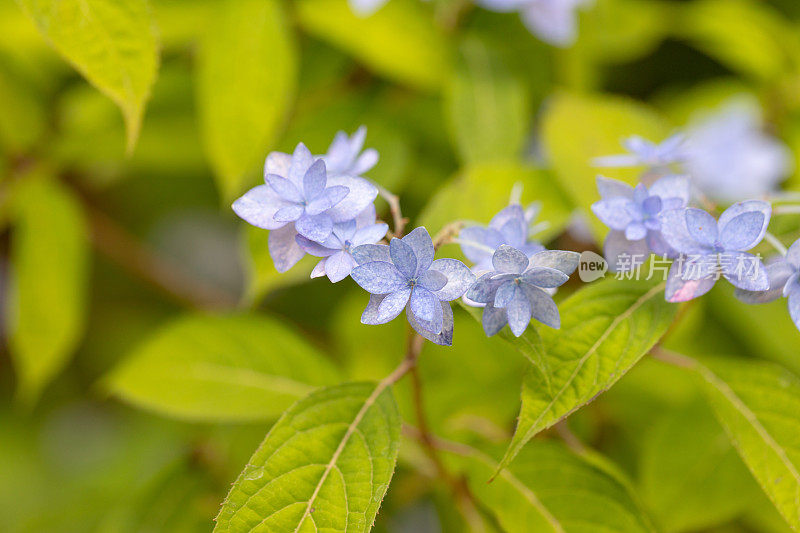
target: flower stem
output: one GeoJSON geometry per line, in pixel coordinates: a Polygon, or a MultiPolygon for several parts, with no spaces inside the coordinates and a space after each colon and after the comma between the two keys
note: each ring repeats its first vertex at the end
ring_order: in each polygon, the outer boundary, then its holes
{"type": "Polygon", "coordinates": [[[777,237],[770,232],[766,232],[764,237],[767,242],[774,247],[776,251],[784,257],[787,253],[787,249],[777,237]]]}
{"type": "Polygon", "coordinates": [[[800,214],[800,205],[780,205],[782,206],[777,206],[773,208],[773,215],[796,214],[800,214]]]}
{"type": "Polygon", "coordinates": [[[393,235],[398,238],[402,237],[404,234],[405,225],[409,220],[403,217],[399,200],[399,197],[378,184],[373,182],[377,189],[380,196],[388,203],[393,220],[393,235]]]}
{"type": "Polygon", "coordinates": [[[434,244],[434,249],[437,250],[442,246],[457,241],[456,237],[460,231],[467,223],[463,221],[456,221],[448,224],[439,231],[433,240],[434,244]]]}

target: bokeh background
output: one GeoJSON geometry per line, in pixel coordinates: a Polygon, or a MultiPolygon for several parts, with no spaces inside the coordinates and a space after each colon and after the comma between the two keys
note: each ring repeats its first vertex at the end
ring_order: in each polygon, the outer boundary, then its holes
{"type": "MultiPolygon", "coordinates": [[[[316,352],[331,362],[315,379],[321,384],[385,376],[403,355],[404,323],[369,328],[358,323],[367,296],[349,281],[307,280],[313,261],[305,260],[286,275],[277,275],[266,250],[266,233],[236,220],[229,203],[259,180],[264,157],[271,150],[291,151],[298,141],[323,154],[336,131],[368,126],[367,145],[380,151],[380,163],[367,175],[400,196],[405,216],[434,233],[452,219],[486,222],[506,203],[514,183],[523,183],[523,200],[543,202],[544,242],[567,249],[597,249],[598,222],[575,216],[596,199],[591,158],[621,151],[620,139],[636,133],[656,141],[737,99],[757,108],[764,131],[780,141],[794,160],[800,156],[800,4],[795,0],[599,0],[578,12],[578,40],[566,47],[551,46],[530,33],[515,13],[494,13],[463,0],[392,0],[372,17],[356,17],[344,0],[152,0],[146,5],[151,24],[124,30],[133,56],[152,38],[150,73],[129,78],[141,100],[121,101],[75,69],[49,28],[35,25],[36,3],[0,0],[0,513],[3,531],[60,532],[209,531],[224,494],[292,395],[265,398],[242,385],[237,391],[181,384],[193,370],[179,364],[184,354],[203,349],[227,357],[284,358],[291,366],[295,352],[316,352]],[[235,421],[221,421],[226,405],[238,410],[235,421]],[[147,361],[131,370],[129,359],[144,355],[147,361]]],[[[573,432],[629,475],[639,497],[665,531],[788,531],[689,382],[679,373],[644,360],[617,387],[569,419],[573,432]]],[[[454,347],[425,346],[420,365],[433,432],[457,440],[507,442],[518,410],[523,358],[500,341],[486,339],[473,319],[458,311],[454,347]]],[[[797,334],[781,301],[756,309],[733,303],[731,292],[721,287],[691,309],[669,341],[674,348],[770,359],[800,373],[797,334]]],[[[401,459],[375,531],[416,532],[466,530],[447,490],[409,451],[401,459]]],[[[800,189],[796,164],[782,175],[784,189],[800,189]]],[[[607,171],[612,178],[634,179],[635,170],[607,171]]],[[[409,413],[408,390],[397,390],[403,411],[409,413]]],[[[81,44],[86,51],[105,44],[92,36],[81,44]]],[[[779,234],[798,236],[790,219],[779,234]]]]}

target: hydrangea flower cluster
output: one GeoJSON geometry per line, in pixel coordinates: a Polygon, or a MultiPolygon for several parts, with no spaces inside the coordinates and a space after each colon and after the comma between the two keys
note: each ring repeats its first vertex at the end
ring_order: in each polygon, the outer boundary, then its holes
{"type": "Polygon", "coordinates": [[[623,270],[627,267],[637,266],[633,260],[627,265],[622,264],[621,258],[644,258],[652,252],[658,255],[674,256],[674,251],[662,236],[662,224],[660,216],[664,212],[685,207],[689,200],[689,183],[687,177],[669,175],[659,179],[649,187],[640,182],[635,188],[623,182],[599,176],[596,183],[602,200],[592,205],[592,210],[601,221],[611,228],[604,243],[605,256],[612,270],[623,270]]]}
{"type": "Polygon", "coordinates": [[[713,287],[720,274],[738,288],[751,291],[762,291],[770,288],[766,271],[760,259],[746,252],[758,244],[764,238],[771,215],[771,206],[766,202],[754,200],[735,204],[723,212],[717,220],[702,209],[689,208],[667,211],[661,215],[664,239],[680,254],[669,270],[666,289],[666,299],[672,302],[686,301],[706,293],[713,287]]]}
{"type": "Polygon", "coordinates": [[[695,119],[688,127],[685,134],[678,133],[658,144],[638,136],[631,136],[621,142],[629,153],[595,158],[592,163],[599,167],[628,167],[643,166],[648,168],[647,174],[654,176],[669,174],[672,168],[678,168],[681,174],[689,176],[695,189],[709,198],[726,202],[734,202],[771,193],[780,181],[787,176],[792,167],[790,154],[787,148],[776,139],[763,132],[759,109],[754,102],[737,99],[724,105],[718,112],[695,119]]]}
{"type": "Polygon", "coordinates": [[[575,252],[542,250],[529,257],[526,253],[511,246],[503,244],[497,248],[492,257],[493,270],[483,275],[467,292],[466,297],[473,301],[484,304],[482,323],[485,333],[489,336],[496,335],[507,323],[515,336],[521,336],[532,318],[553,328],[560,329],[560,316],[558,310],[547,289],[554,289],[565,283],[578,264],[579,254],[575,252]]]}
{"type": "Polygon", "coordinates": [[[539,211],[539,204],[532,204],[524,210],[521,205],[513,203],[502,210],[492,218],[487,227],[477,225],[466,227],[460,231],[459,238],[461,249],[466,258],[474,263],[473,270],[477,273],[492,270],[492,263],[493,255],[500,245],[509,245],[520,250],[529,257],[544,249],[543,245],[529,237],[530,227],[539,211]]]}
{"type": "Polygon", "coordinates": [[[315,157],[301,142],[292,155],[275,152],[268,155],[265,165],[265,184],[255,187],[234,202],[233,209],[241,218],[257,227],[269,230],[269,251],[277,269],[282,272],[292,268],[305,253],[321,258],[311,273],[311,278],[327,276],[331,282],[338,282],[349,276],[371,296],[361,318],[363,324],[381,324],[394,320],[404,309],[410,326],[424,338],[441,345],[452,345],[454,320],[450,302],[463,297],[469,291],[479,298],[479,305],[484,305],[484,330],[493,336],[508,323],[514,335],[521,335],[533,318],[556,329],[560,326],[559,314],[549,292],[564,283],[577,266],[578,254],[572,252],[545,251],[542,245],[529,239],[531,224],[539,210],[536,204],[524,209],[517,203],[508,206],[495,216],[487,227],[473,226],[461,231],[460,239],[465,255],[475,263],[474,272],[459,260],[450,258],[435,259],[435,244],[425,227],[416,228],[405,236],[381,243],[388,233],[388,225],[377,220],[374,204],[379,189],[361,175],[376,165],[379,156],[374,149],[363,150],[366,129],[362,127],[352,136],[339,132],[325,155],[315,157]],[[478,283],[476,272],[485,274],[478,283]]]}
{"type": "Polygon", "coordinates": [[[478,3],[483,7],[489,10],[503,13],[515,11],[519,12],[521,19],[530,32],[549,44],[561,47],[569,46],[575,41],[577,30],[577,9],[593,4],[593,0],[479,0],[478,3]]]}
{"type": "MultiPolygon", "coordinates": [[[[285,272],[297,263],[312,247],[318,253],[317,245],[330,249],[336,249],[336,243],[329,239],[348,234],[348,228],[359,218],[362,228],[375,224],[375,219],[368,220],[373,211],[368,210],[378,195],[378,189],[358,174],[368,171],[377,161],[377,154],[374,150],[358,155],[364,142],[365,130],[358,130],[351,140],[341,131],[325,156],[315,158],[303,143],[298,144],[292,155],[273,151],[267,158],[264,170],[264,185],[257,186],[235,201],[232,207],[237,215],[254,226],[271,231],[269,237],[269,250],[278,271],[285,272]]],[[[368,237],[377,243],[382,237],[376,227],[369,234],[361,233],[360,238],[368,237]]],[[[333,278],[341,275],[343,259],[339,256],[332,264],[338,262],[333,278]]]]}

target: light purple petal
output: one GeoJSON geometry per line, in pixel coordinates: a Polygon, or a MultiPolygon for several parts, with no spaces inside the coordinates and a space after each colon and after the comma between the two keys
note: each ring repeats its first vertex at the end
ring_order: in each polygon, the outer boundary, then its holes
{"type": "Polygon", "coordinates": [[[734,295],[740,300],[749,304],[759,304],[768,303],[781,297],[783,290],[789,279],[794,273],[793,267],[783,260],[779,260],[766,266],[766,271],[769,282],[769,289],[762,291],[749,291],[737,288],[734,295]]]}
{"type": "Polygon", "coordinates": [[[452,301],[462,296],[476,282],[476,275],[463,263],[455,259],[447,258],[434,260],[431,265],[429,271],[434,271],[442,273],[447,279],[446,284],[437,291],[435,291],[436,296],[441,300],[446,301],[452,301]]]}
{"type": "Polygon", "coordinates": [[[417,227],[402,239],[403,242],[411,247],[417,259],[417,265],[416,272],[418,273],[428,269],[433,261],[435,251],[432,240],[426,228],[422,227],[417,227]]]}
{"type": "Polygon", "coordinates": [[[302,205],[298,204],[288,204],[276,211],[274,215],[275,221],[283,223],[293,222],[299,219],[304,214],[304,209],[302,205]]]}
{"type": "Polygon", "coordinates": [[[633,222],[625,228],[625,236],[627,240],[633,241],[640,240],[645,238],[647,233],[647,228],[642,224],[637,222],[633,222]]]}
{"type": "Polygon", "coordinates": [[[560,329],[560,315],[557,307],[551,296],[543,290],[535,286],[523,282],[522,288],[531,306],[531,314],[533,318],[546,325],[555,329],[560,329]]]}
{"type": "Polygon", "coordinates": [[[719,254],[711,254],[707,255],[695,254],[680,257],[677,261],[681,269],[681,275],[684,280],[691,280],[704,279],[713,276],[717,276],[719,272],[719,254]]]}
{"type": "Polygon", "coordinates": [[[328,257],[338,252],[338,250],[330,248],[309,239],[301,235],[297,234],[295,238],[299,246],[307,253],[313,256],[320,257],[328,257]]]}
{"type": "Polygon", "coordinates": [[[764,225],[768,225],[772,210],[771,205],[767,202],[759,200],[748,200],[733,204],[720,215],[718,223],[720,230],[726,226],[730,222],[741,214],[754,211],[762,213],[766,221],[764,225]]]}
{"type": "Polygon", "coordinates": [[[782,293],[786,298],[791,293],[796,290],[800,290],[800,272],[797,271],[791,274],[784,287],[782,293]]]}
{"type": "Polygon", "coordinates": [[[575,38],[577,22],[577,15],[574,11],[574,4],[567,2],[533,2],[525,4],[520,15],[525,26],[539,38],[555,46],[563,47],[572,43],[575,38]]]}
{"type": "Polygon", "coordinates": [[[343,244],[348,240],[352,241],[357,228],[355,219],[349,221],[334,223],[332,232],[338,241],[343,244]]]}
{"type": "Polygon", "coordinates": [[[546,288],[555,288],[560,286],[568,280],[569,276],[559,270],[553,268],[534,266],[526,271],[522,276],[522,280],[537,287],[546,288]]]}
{"type": "Polygon", "coordinates": [[[293,183],[287,179],[275,174],[268,174],[266,177],[267,184],[283,199],[293,203],[301,203],[304,199],[301,193],[293,183]]]}
{"type": "Polygon", "coordinates": [[[378,312],[380,305],[386,297],[386,294],[371,294],[369,301],[361,317],[361,323],[369,325],[376,325],[382,323],[378,321],[378,312]]]}
{"type": "Polygon", "coordinates": [[[601,199],[622,198],[633,199],[633,187],[626,183],[621,181],[604,177],[605,176],[598,175],[596,179],[597,186],[601,199]]]}
{"type": "Polygon", "coordinates": [[[311,279],[321,277],[326,275],[325,266],[326,258],[323,258],[316,264],[310,275],[311,279]]]}
{"type": "Polygon", "coordinates": [[[338,204],[349,194],[349,188],[342,186],[333,186],[324,190],[319,196],[308,202],[306,208],[306,212],[311,215],[314,215],[325,212],[338,204]]]}
{"type": "Polygon", "coordinates": [[[488,273],[481,276],[466,292],[466,298],[467,298],[478,303],[486,303],[492,301],[494,298],[494,293],[503,282],[502,280],[497,280],[493,279],[493,273],[488,273]]]}
{"type": "Polygon", "coordinates": [[[525,225],[525,218],[524,211],[519,204],[512,204],[504,208],[493,217],[489,223],[488,227],[493,229],[500,230],[511,221],[517,222],[521,221],[525,225]]]}
{"type": "Polygon", "coordinates": [[[380,261],[390,263],[391,261],[388,245],[376,244],[366,244],[355,247],[351,252],[353,257],[359,265],[375,261],[380,261]]]}
{"type": "Polygon", "coordinates": [[[761,261],[756,256],[742,252],[727,252],[720,254],[720,266],[722,273],[727,280],[736,287],[744,290],[753,291],[766,291],[770,285],[766,269],[761,261]]]}
{"type": "Polygon", "coordinates": [[[267,185],[259,185],[246,193],[235,201],[232,206],[233,211],[241,218],[250,224],[263,229],[272,230],[285,226],[285,222],[275,221],[274,216],[277,211],[286,205],[284,201],[267,185]]]}
{"type": "Polygon", "coordinates": [[[281,176],[288,176],[292,160],[292,155],[280,152],[270,152],[265,160],[263,176],[266,184],[266,176],[269,174],[275,174],[281,176]]]}
{"type": "Polygon", "coordinates": [[[619,154],[613,155],[596,157],[592,159],[592,165],[596,167],[621,168],[636,166],[642,165],[642,163],[639,157],[633,154],[619,154]]]}
{"type": "Polygon", "coordinates": [[[632,220],[628,207],[632,201],[625,198],[612,198],[607,200],[601,200],[593,204],[591,208],[594,214],[605,224],[609,227],[616,230],[624,230],[632,220]]]}
{"type": "Polygon", "coordinates": [[[432,292],[438,291],[446,285],[448,280],[447,276],[441,272],[431,269],[422,273],[419,278],[419,284],[424,288],[432,292]]]}
{"type": "Polygon", "coordinates": [[[800,330],[800,290],[796,290],[789,294],[788,299],[788,306],[790,315],[796,327],[800,330]]]}
{"type": "Polygon", "coordinates": [[[800,270],[800,239],[797,239],[789,248],[786,257],[786,261],[796,269],[800,270]]]}
{"type": "Polygon", "coordinates": [[[492,305],[497,308],[505,308],[516,295],[518,290],[520,290],[518,284],[513,281],[506,281],[497,288],[492,305]]]}
{"type": "Polygon", "coordinates": [[[507,323],[507,315],[505,309],[498,309],[489,304],[484,309],[482,319],[482,324],[484,331],[487,336],[492,336],[498,333],[507,323]]]}
{"type": "Polygon", "coordinates": [[[709,214],[701,209],[689,208],[685,210],[686,222],[686,226],[691,237],[697,242],[704,246],[714,247],[718,238],[717,221],[709,214]]]}
{"type": "Polygon", "coordinates": [[[681,200],[682,204],[670,206],[672,208],[683,207],[688,203],[690,195],[690,184],[687,176],[675,175],[668,175],[657,180],[650,186],[649,191],[650,195],[659,197],[663,200],[674,198],[681,200]]]}
{"type": "Polygon", "coordinates": [[[385,237],[388,231],[388,225],[384,223],[376,223],[357,230],[352,238],[353,245],[358,246],[364,244],[371,244],[376,243],[385,237]]]}
{"type": "Polygon", "coordinates": [[[322,242],[332,234],[333,222],[326,212],[315,215],[311,215],[305,214],[299,218],[295,224],[295,227],[300,234],[313,241],[322,242]]]}
{"type": "MultiPolygon", "coordinates": [[[[525,244],[527,237],[527,225],[524,220],[524,218],[508,220],[499,231],[503,235],[505,243],[518,248],[525,244]]],[[[520,214],[522,215],[521,209],[520,214]]]]}
{"type": "Polygon", "coordinates": [[[711,277],[698,280],[685,280],[681,278],[680,269],[674,262],[669,271],[665,293],[665,299],[670,302],[684,302],[703,295],[709,291],[714,285],[716,281],[715,277],[711,277]]]}
{"type": "Polygon", "coordinates": [[[658,256],[674,257],[678,255],[676,251],[666,242],[662,236],[661,231],[649,230],[645,241],[651,252],[658,256]]]}
{"type": "Polygon", "coordinates": [[[356,160],[350,171],[352,175],[359,176],[367,172],[375,166],[379,160],[379,155],[376,149],[368,149],[363,151],[359,157],[356,160]]]}
{"type": "Polygon", "coordinates": [[[724,249],[742,251],[748,250],[756,246],[763,238],[766,232],[769,221],[765,216],[763,212],[757,211],[749,211],[738,215],[727,222],[724,226],[720,226],[720,243],[724,249]]]}
{"type": "Polygon", "coordinates": [[[501,245],[495,252],[492,259],[492,263],[496,271],[504,273],[521,274],[528,267],[529,261],[528,257],[522,252],[508,245],[501,245]]]}
{"type": "Polygon", "coordinates": [[[270,232],[268,238],[268,245],[269,251],[278,272],[286,272],[300,260],[305,255],[305,251],[298,245],[295,239],[297,232],[293,224],[288,225],[270,232]]]}
{"type": "Polygon", "coordinates": [[[543,250],[533,255],[530,259],[530,266],[553,268],[559,270],[568,276],[575,271],[579,263],[580,254],[572,251],[552,250],[543,250]]]}
{"type": "Polygon", "coordinates": [[[314,163],[314,159],[311,153],[305,145],[301,142],[296,147],[292,155],[292,159],[288,173],[284,176],[294,184],[298,191],[302,190],[304,177],[310,166],[314,163]]]}
{"type": "Polygon", "coordinates": [[[327,180],[325,163],[322,159],[318,159],[312,164],[306,172],[303,179],[303,191],[306,199],[316,199],[325,189],[327,180]]]}
{"type": "Polygon", "coordinates": [[[349,276],[352,270],[357,264],[353,258],[347,253],[343,251],[340,251],[327,258],[325,268],[327,276],[331,282],[335,283],[349,276]]]}
{"type": "Polygon", "coordinates": [[[371,203],[361,211],[356,218],[356,223],[358,229],[363,228],[376,223],[377,216],[376,211],[374,204],[371,203]]]}
{"type": "Polygon", "coordinates": [[[493,250],[497,247],[487,244],[489,230],[478,226],[471,226],[461,230],[459,234],[459,238],[461,249],[467,259],[475,263],[480,263],[485,262],[490,259],[493,252],[486,249],[487,246],[493,250]],[[475,243],[482,246],[472,245],[469,243],[475,243]]]}
{"type": "Polygon", "coordinates": [[[438,298],[431,292],[417,285],[413,290],[409,302],[409,309],[416,319],[424,329],[438,335],[442,330],[443,322],[443,316],[442,307],[438,298]]]}
{"type": "Polygon", "coordinates": [[[671,210],[660,213],[659,218],[662,227],[661,232],[663,238],[669,246],[678,252],[683,253],[693,253],[700,249],[700,246],[688,230],[686,214],[689,208],[671,210]]]}
{"type": "Polygon", "coordinates": [[[381,261],[373,261],[355,267],[350,274],[354,281],[365,290],[372,294],[389,294],[405,288],[407,283],[406,279],[404,278],[393,264],[381,261]]]}
{"type": "Polygon", "coordinates": [[[406,306],[412,293],[412,289],[408,288],[404,288],[395,292],[388,294],[379,305],[376,320],[378,324],[389,322],[398,316],[406,306]]]}
{"type": "Polygon", "coordinates": [[[522,290],[515,291],[515,296],[508,304],[505,308],[509,325],[513,334],[517,337],[521,336],[530,323],[531,317],[531,306],[529,300],[522,290]]]}
{"type": "Polygon", "coordinates": [[[416,332],[426,339],[436,344],[446,346],[451,346],[453,338],[454,324],[453,313],[449,303],[443,301],[439,302],[442,312],[442,324],[439,333],[434,333],[425,328],[424,324],[419,322],[411,311],[409,307],[405,308],[409,323],[416,332]]]}
{"type": "Polygon", "coordinates": [[[401,239],[394,238],[389,242],[389,249],[391,260],[403,276],[409,279],[414,278],[418,269],[417,258],[412,248],[401,239]]]}
{"type": "Polygon", "coordinates": [[[327,183],[328,187],[339,186],[347,187],[349,191],[347,195],[339,202],[330,209],[329,214],[336,222],[352,219],[359,215],[365,209],[375,200],[378,194],[377,188],[371,183],[364,178],[345,176],[329,177],[327,183]]]}
{"type": "Polygon", "coordinates": [[[613,272],[628,272],[642,265],[650,255],[650,250],[646,241],[644,240],[631,241],[626,238],[624,233],[619,231],[610,231],[607,236],[604,243],[604,256],[609,265],[609,269],[613,272]]]}

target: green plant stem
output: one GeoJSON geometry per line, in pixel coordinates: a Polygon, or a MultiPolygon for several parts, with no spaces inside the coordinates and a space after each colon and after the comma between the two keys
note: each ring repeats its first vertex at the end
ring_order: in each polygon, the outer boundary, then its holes
{"type": "Polygon", "coordinates": [[[765,239],[769,244],[773,246],[777,252],[783,256],[787,255],[787,249],[783,244],[776,236],[769,232],[765,232],[765,239]]]}

